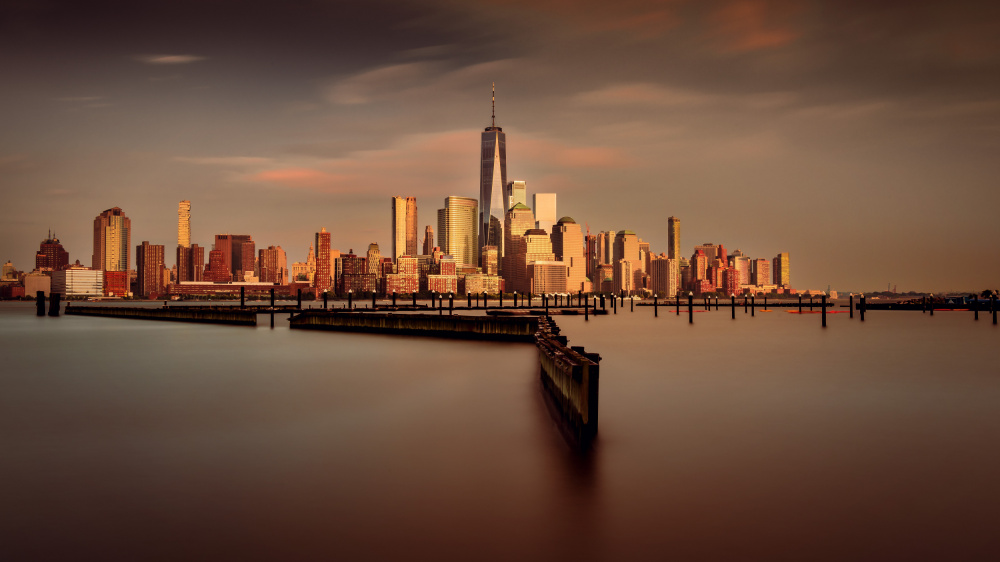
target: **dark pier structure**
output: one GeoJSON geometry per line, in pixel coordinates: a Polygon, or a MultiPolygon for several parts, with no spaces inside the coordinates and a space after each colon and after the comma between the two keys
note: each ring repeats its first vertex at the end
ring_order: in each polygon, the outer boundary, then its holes
{"type": "Polygon", "coordinates": [[[66,306],[64,313],[69,315],[105,317],[152,320],[203,323],[249,326],[257,326],[257,311],[228,306],[210,307],[179,306],[154,308],[150,307],[94,306],[66,306]]]}
{"type": "Polygon", "coordinates": [[[538,317],[532,316],[469,316],[373,312],[306,310],[290,317],[290,328],[404,335],[427,336],[466,339],[531,342],[538,327],[538,317]]]}

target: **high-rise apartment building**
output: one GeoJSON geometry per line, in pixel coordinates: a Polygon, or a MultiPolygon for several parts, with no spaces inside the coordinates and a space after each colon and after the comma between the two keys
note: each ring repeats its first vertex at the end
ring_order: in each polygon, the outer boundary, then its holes
{"type": "Polygon", "coordinates": [[[320,292],[330,290],[332,285],[331,268],[331,234],[323,227],[320,232],[315,234],[315,246],[316,250],[315,259],[314,287],[320,292]]]}
{"type": "Polygon", "coordinates": [[[286,252],[279,246],[271,246],[260,250],[258,259],[259,275],[258,275],[260,283],[275,283],[283,285],[287,283],[287,259],[286,252]]]}
{"type": "Polygon", "coordinates": [[[438,245],[445,254],[453,256],[460,264],[474,266],[479,265],[479,253],[483,244],[479,243],[477,226],[478,222],[478,202],[473,198],[450,196],[445,199],[445,208],[438,211],[438,245]]]}
{"type": "Polygon", "coordinates": [[[204,277],[205,257],[203,248],[196,244],[192,244],[189,248],[178,245],[176,258],[177,278],[177,282],[203,281],[204,277]]]}
{"type": "MultiPolygon", "coordinates": [[[[493,99],[493,113],[490,126],[485,128],[481,136],[481,161],[478,234],[478,244],[472,250],[472,256],[478,260],[482,246],[491,245],[496,246],[502,256],[504,240],[503,229],[504,214],[507,206],[504,200],[504,191],[507,184],[506,159],[506,139],[501,127],[496,126],[495,111],[495,89],[493,99]]],[[[453,254],[458,259],[458,255],[453,254]]]]}
{"type": "Polygon", "coordinates": [[[566,290],[573,292],[584,290],[587,277],[587,266],[584,251],[583,233],[579,224],[572,218],[567,216],[560,219],[553,227],[550,237],[552,241],[552,249],[556,261],[562,261],[567,268],[566,290]]]}
{"type": "Polygon", "coordinates": [[[537,193],[533,195],[533,207],[536,223],[535,227],[546,231],[551,234],[553,226],[555,225],[557,219],[556,202],[556,193],[537,193]]]}
{"type": "Polygon", "coordinates": [[[790,287],[789,253],[785,252],[778,254],[773,260],[773,268],[774,284],[780,287],[790,287]]]}
{"type": "MultiPolygon", "coordinates": [[[[600,264],[598,253],[598,237],[588,233],[585,237],[585,258],[587,265],[586,275],[588,279],[594,280],[597,268],[600,264]]],[[[595,285],[593,290],[597,290],[595,285]]]]}
{"type": "Polygon", "coordinates": [[[660,254],[659,256],[652,259],[650,276],[651,282],[651,290],[656,294],[661,294],[668,298],[676,296],[678,291],[679,271],[679,260],[669,258],[666,254],[660,254]]]}
{"type": "Polygon", "coordinates": [[[184,200],[179,202],[178,211],[178,246],[186,248],[190,246],[191,240],[190,220],[191,204],[189,200],[184,200]]]}
{"type": "MultiPolygon", "coordinates": [[[[215,244],[214,249],[223,252],[224,265],[229,274],[229,280],[244,282],[248,272],[252,276],[255,270],[255,244],[250,235],[217,234],[215,238],[215,244]]],[[[221,272],[214,272],[213,275],[217,280],[221,280],[221,272]]]]}
{"type": "Polygon", "coordinates": [[[681,259],[680,246],[680,220],[676,217],[672,216],[668,218],[668,257],[671,259],[681,259]]]}
{"type": "Polygon", "coordinates": [[[57,271],[68,267],[69,263],[69,257],[68,253],[63,247],[59,240],[49,231],[48,237],[40,243],[40,247],[35,258],[35,270],[50,270],[57,271]]]}
{"type": "Polygon", "coordinates": [[[111,271],[128,271],[130,267],[130,256],[131,222],[121,208],[114,207],[103,212],[94,219],[94,241],[92,261],[92,269],[111,271]]]}
{"type": "Polygon", "coordinates": [[[136,279],[137,293],[145,298],[155,294],[157,295],[164,292],[163,274],[164,266],[164,245],[152,245],[147,241],[143,241],[141,245],[136,247],[136,279]]]}
{"type": "Polygon", "coordinates": [[[402,255],[415,255],[418,249],[417,226],[417,209],[415,197],[392,197],[391,205],[392,241],[393,260],[402,255]]]}
{"type": "Polygon", "coordinates": [[[760,258],[752,261],[752,269],[751,284],[758,286],[770,285],[772,280],[770,267],[771,261],[765,258],[760,258]]]}
{"type": "Polygon", "coordinates": [[[515,205],[520,203],[521,204],[527,206],[526,187],[526,181],[516,180],[507,183],[504,193],[505,210],[505,214],[515,205]]]}
{"type": "Polygon", "coordinates": [[[498,248],[495,246],[483,246],[481,260],[482,273],[486,275],[498,276],[499,268],[499,263],[498,248]]]}
{"type": "Polygon", "coordinates": [[[513,279],[508,279],[513,286],[508,286],[507,291],[514,290],[521,292],[533,292],[532,279],[529,275],[527,266],[537,261],[551,262],[556,260],[552,250],[551,238],[546,232],[540,229],[529,229],[523,236],[512,261],[515,272],[513,279]]]}

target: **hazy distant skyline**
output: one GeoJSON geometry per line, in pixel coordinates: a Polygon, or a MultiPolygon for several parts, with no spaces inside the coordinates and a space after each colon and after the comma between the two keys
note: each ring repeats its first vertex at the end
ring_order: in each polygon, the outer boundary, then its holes
{"type": "Polygon", "coordinates": [[[210,247],[216,233],[251,234],[259,247],[281,245],[291,261],[303,261],[315,233],[325,226],[336,249],[362,251],[371,241],[390,248],[390,196],[416,196],[420,229],[433,224],[446,196],[478,197],[479,134],[490,121],[490,83],[497,83],[497,123],[507,135],[508,179],[527,181],[528,193],[557,192],[559,212],[597,230],[634,230],[658,252],[667,252],[667,216],[680,217],[682,255],[709,241],[757,258],[790,253],[792,286],[804,289],[875,290],[894,282],[900,290],[978,290],[996,286],[1000,275],[1000,192],[1000,8],[987,2],[688,2],[518,0],[342,3],[304,0],[278,3],[252,2],[7,2],[0,9],[0,96],[4,117],[0,135],[0,191],[6,212],[0,227],[0,259],[30,270],[39,243],[52,227],[74,260],[90,264],[93,218],[105,209],[120,206],[133,221],[133,247],[145,240],[172,248],[176,243],[178,201],[191,200],[192,243],[210,247]]]}

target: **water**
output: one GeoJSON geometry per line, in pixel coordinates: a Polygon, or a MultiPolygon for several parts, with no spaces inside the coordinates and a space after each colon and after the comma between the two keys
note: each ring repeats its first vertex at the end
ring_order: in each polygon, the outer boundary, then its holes
{"type": "Polygon", "coordinates": [[[984,559],[1000,550],[996,529],[1000,521],[1000,365],[995,352],[1000,333],[985,315],[975,323],[971,313],[869,312],[865,322],[832,314],[824,331],[817,316],[775,312],[696,313],[694,326],[663,306],[658,319],[645,307],[597,318],[555,317],[571,343],[601,353],[600,434],[592,454],[581,458],[566,445],[541,400],[534,346],[288,330],[282,314],[275,329],[251,328],[79,317],[35,318],[32,304],[0,305],[0,444],[0,560],[86,558],[123,559],[594,559],[984,559]]]}

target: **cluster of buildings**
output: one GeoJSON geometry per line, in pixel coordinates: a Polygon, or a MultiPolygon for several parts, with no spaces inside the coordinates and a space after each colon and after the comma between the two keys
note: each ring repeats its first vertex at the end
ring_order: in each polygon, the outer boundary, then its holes
{"type": "Polygon", "coordinates": [[[217,234],[210,250],[191,242],[191,202],[179,202],[177,248],[173,267],[167,268],[165,246],[143,242],[135,246],[135,262],[131,262],[131,221],[119,207],[108,209],[95,217],[92,265],[69,264],[69,256],[52,233],[40,245],[33,272],[18,273],[9,262],[4,266],[0,297],[32,296],[38,290],[58,292],[68,297],[207,297],[245,292],[290,294],[301,290],[315,294],[377,293],[382,295],[419,293],[607,293],[672,297],[680,293],[736,295],[748,293],[795,293],[790,284],[788,253],[781,253],[772,259],[747,257],[738,249],[729,255],[722,244],[697,244],[689,259],[681,255],[679,218],[668,218],[668,252],[657,254],[632,230],[609,230],[592,234],[571,217],[556,218],[556,193],[534,193],[528,206],[527,181],[507,180],[506,136],[494,116],[481,135],[479,198],[448,196],[437,213],[437,230],[426,224],[421,244],[416,197],[391,197],[391,248],[386,256],[373,241],[363,254],[333,248],[331,233],[324,228],[316,233],[306,261],[288,265],[285,251],[278,245],[257,250],[250,234],[217,234]]]}

